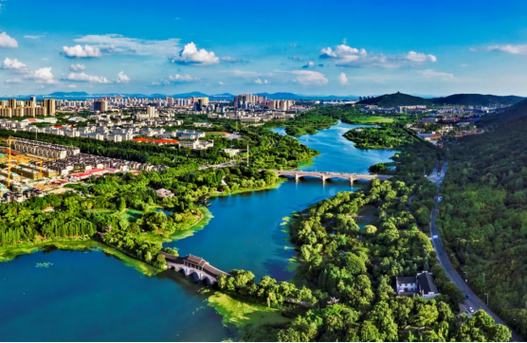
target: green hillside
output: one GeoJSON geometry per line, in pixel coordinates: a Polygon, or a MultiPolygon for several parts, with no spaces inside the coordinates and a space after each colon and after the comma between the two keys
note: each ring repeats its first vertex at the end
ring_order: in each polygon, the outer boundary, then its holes
{"type": "Polygon", "coordinates": [[[395,107],[400,106],[423,105],[433,105],[433,103],[429,100],[414,96],[398,92],[393,94],[388,94],[373,98],[359,101],[358,104],[369,105],[377,105],[381,107],[395,107]]]}
{"type": "Polygon", "coordinates": [[[431,100],[434,104],[439,105],[454,105],[477,106],[504,105],[509,106],[513,105],[526,99],[518,96],[498,96],[494,95],[472,94],[455,94],[445,97],[436,98],[431,100]]]}
{"type": "MultiPolygon", "coordinates": [[[[527,135],[527,118],[520,118],[485,134],[466,137],[450,149],[449,166],[441,191],[444,200],[441,204],[440,213],[441,219],[438,225],[448,246],[452,250],[451,261],[467,278],[470,285],[483,300],[488,293],[490,307],[522,336],[527,338],[527,311],[524,306],[527,299],[527,154],[527,135]]],[[[525,102],[521,108],[527,107],[525,102]]]]}
{"type": "Polygon", "coordinates": [[[487,126],[497,126],[502,125],[523,117],[527,116],[527,99],[521,102],[512,106],[505,110],[501,113],[496,113],[482,118],[481,123],[487,126]]]}

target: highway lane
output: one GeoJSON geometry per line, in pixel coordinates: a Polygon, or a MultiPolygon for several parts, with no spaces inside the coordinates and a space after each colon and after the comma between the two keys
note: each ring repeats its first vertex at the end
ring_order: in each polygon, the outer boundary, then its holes
{"type": "MultiPolygon", "coordinates": [[[[436,239],[432,238],[433,245],[441,266],[444,270],[449,278],[461,291],[465,296],[469,295],[471,299],[465,299],[465,302],[459,306],[470,315],[471,314],[468,310],[470,306],[476,311],[481,309],[488,313],[497,323],[508,326],[505,322],[488,308],[485,301],[481,300],[472,290],[462,277],[453,266],[443,244],[436,222],[439,211],[439,194],[440,186],[444,178],[447,168],[447,162],[445,162],[441,170],[441,173],[438,177],[437,172],[429,176],[428,179],[436,183],[438,191],[434,207],[431,214],[431,223],[430,227],[432,237],[436,236],[436,239]]],[[[511,331],[513,341],[522,342],[524,341],[516,332],[509,327],[511,331]]],[[[437,165],[434,170],[436,172],[437,165]]]]}

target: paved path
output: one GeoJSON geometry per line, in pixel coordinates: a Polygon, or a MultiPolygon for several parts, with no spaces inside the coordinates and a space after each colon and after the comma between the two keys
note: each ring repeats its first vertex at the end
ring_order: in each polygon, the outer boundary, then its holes
{"type": "MultiPolygon", "coordinates": [[[[460,304],[461,308],[467,311],[470,306],[476,311],[481,309],[488,313],[497,323],[508,326],[503,320],[490,310],[484,301],[480,299],[464,280],[451,263],[442,241],[436,222],[438,213],[438,207],[439,201],[437,196],[431,216],[431,236],[437,236],[437,238],[432,240],[437,256],[441,266],[444,270],[449,278],[461,291],[465,296],[469,295],[471,299],[465,299],[464,303],[460,304]]],[[[440,176],[437,176],[437,172],[429,176],[428,179],[436,183],[438,188],[438,197],[441,183],[445,175],[447,167],[446,161],[441,171],[440,176]]],[[[509,327],[511,331],[513,341],[522,342],[524,341],[516,332],[509,327]]]]}

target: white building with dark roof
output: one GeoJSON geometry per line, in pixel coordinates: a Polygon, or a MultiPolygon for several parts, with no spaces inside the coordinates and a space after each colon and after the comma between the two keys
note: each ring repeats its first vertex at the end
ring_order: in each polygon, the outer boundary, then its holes
{"type": "Polygon", "coordinates": [[[397,295],[404,296],[410,296],[419,295],[426,299],[430,299],[434,298],[440,294],[433,280],[433,275],[427,271],[423,271],[415,276],[406,276],[396,277],[396,291],[397,295]]]}

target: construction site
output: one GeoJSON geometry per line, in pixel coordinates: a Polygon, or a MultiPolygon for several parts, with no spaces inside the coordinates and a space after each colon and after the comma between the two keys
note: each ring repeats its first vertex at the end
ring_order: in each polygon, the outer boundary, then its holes
{"type": "Polygon", "coordinates": [[[44,196],[47,192],[60,191],[65,184],[78,181],[93,176],[102,175],[106,173],[125,172],[131,172],[141,170],[158,170],[163,167],[157,167],[152,165],[96,155],[82,154],[79,148],[64,145],[54,144],[14,137],[0,138],[0,201],[23,201],[36,196],[44,196]]]}

